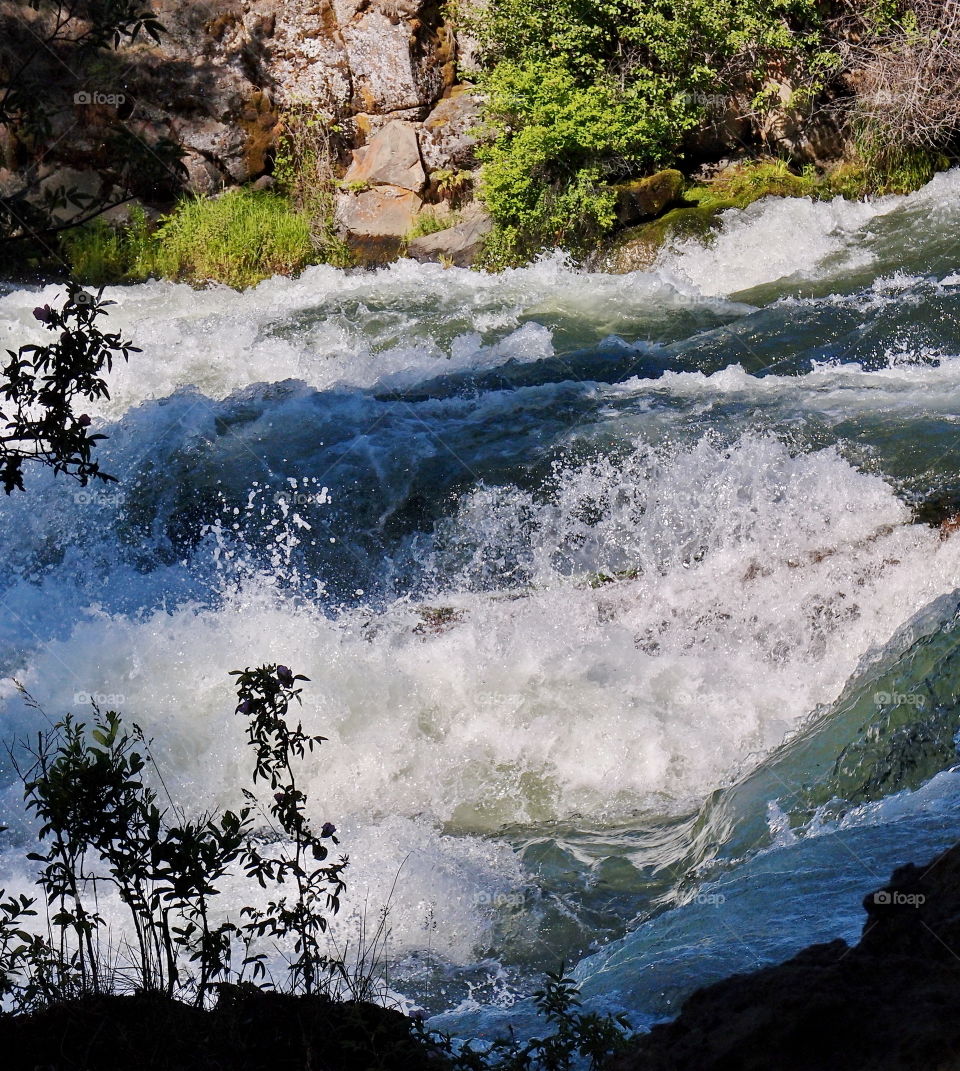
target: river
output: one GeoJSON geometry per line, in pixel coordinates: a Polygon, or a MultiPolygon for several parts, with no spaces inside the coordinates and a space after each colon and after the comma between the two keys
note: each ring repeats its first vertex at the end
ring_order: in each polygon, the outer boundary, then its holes
{"type": "MultiPolygon", "coordinates": [[[[51,716],[88,709],[89,696],[123,711],[146,731],[171,792],[187,809],[237,803],[250,768],[227,671],[277,661],[306,674],[304,723],[326,737],[304,781],[315,819],[335,821],[350,862],[344,906],[330,930],[339,948],[389,899],[391,991],[453,1033],[480,1035],[529,1021],[527,994],[562,960],[574,968],[588,1001],[644,1024],[669,1016],[696,985],[789,956],[810,942],[859,934],[859,900],[900,863],[929,856],[954,840],[960,809],[956,735],[960,729],[960,539],[913,520],[920,507],[960,510],[960,171],[950,171],[916,194],[862,204],[769,199],[727,214],[712,243],[675,242],[649,271],[617,276],[581,272],[557,256],[496,276],[403,261],[373,272],[313,267],[297,279],[274,278],[245,293],[160,282],[108,289],[110,321],[143,349],[110,377],[111,398],[91,413],[107,438],[98,456],[120,483],[88,488],[28,470],[28,492],[0,501],[0,674],[20,680],[51,716]]],[[[29,889],[21,787],[3,758],[1,887],[29,889]]],[[[31,309],[61,296],[58,286],[0,289],[0,339],[6,349],[45,339],[31,309]]],[[[0,689],[4,740],[37,731],[38,717],[7,679],[0,689]]],[[[235,911],[248,894],[235,879],[222,906],[235,911]]]]}

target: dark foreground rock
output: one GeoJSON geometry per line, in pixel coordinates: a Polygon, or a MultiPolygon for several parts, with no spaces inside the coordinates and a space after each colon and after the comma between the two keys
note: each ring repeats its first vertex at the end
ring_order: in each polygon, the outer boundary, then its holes
{"type": "Polygon", "coordinates": [[[842,941],[810,947],[782,965],[727,979],[692,994],[675,1022],[655,1027],[632,1053],[611,1065],[618,1071],[880,1071],[953,1071],[960,1066],[960,851],[958,844],[924,867],[909,865],[896,870],[888,886],[863,901],[868,916],[860,942],[852,948],[842,941]]]}
{"type": "Polygon", "coordinates": [[[207,1012],[155,995],[107,996],[66,1003],[28,1016],[0,1016],[0,1065],[7,1071],[216,1071],[416,1071],[442,1068],[443,1061],[427,1055],[411,1032],[411,1020],[399,1013],[367,1003],[333,1003],[323,999],[262,992],[246,987],[226,987],[216,1008],[207,1012]]]}

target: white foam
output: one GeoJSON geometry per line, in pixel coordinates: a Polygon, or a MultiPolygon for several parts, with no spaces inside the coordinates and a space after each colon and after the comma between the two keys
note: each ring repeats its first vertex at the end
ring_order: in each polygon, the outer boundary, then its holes
{"type": "MultiPolygon", "coordinates": [[[[747,438],[731,449],[706,442],[673,455],[640,451],[630,460],[559,471],[556,503],[538,505],[520,491],[478,491],[468,495],[440,542],[436,567],[451,580],[435,601],[453,608],[460,619],[436,630],[404,599],[380,615],[354,610],[333,621],[282,594],[282,578],[248,581],[215,609],[187,605],[139,619],[101,614],[79,624],[68,638],[46,644],[30,657],[18,675],[53,713],[73,708],[75,693],[109,694],[152,735],[187,799],[225,798],[241,779],[247,763],[225,671],[261,661],[284,661],[314,679],[307,692],[309,725],[329,737],[310,787],[323,816],[423,816],[452,828],[480,832],[507,823],[565,819],[576,813],[619,818],[655,800],[668,807],[688,806],[781,741],[809,711],[835,697],[863,654],[886,641],[900,623],[954,584],[960,562],[960,539],[944,543],[929,529],[903,524],[907,512],[881,480],[858,473],[832,451],[794,458],[776,440],[747,438]],[[638,578],[592,589],[577,573],[639,568],[638,578]],[[486,591],[512,578],[519,586],[511,599],[486,591]]],[[[5,716],[22,720],[14,703],[5,716]]]]}
{"type": "Polygon", "coordinates": [[[920,213],[929,220],[946,211],[955,211],[960,190],[960,169],[939,174],[920,191],[906,197],[888,196],[866,201],[848,201],[838,197],[830,201],[814,201],[809,198],[766,197],[743,209],[729,209],[722,213],[720,228],[707,244],[692,238],[672,242],[659,256],[655,267],[665,275],[682,280],[704,295],[725,296],[784,279],[813,279],[869,267],[876,253],[866,240],[868,227],[873,221],[897,212],[920,213]]]}
{"type": "MultiPolygon", "coordinates": [[[[496,366],[508,360],[534,361],[553,354],[551,331],[533,320],[582,319],[593,326],[597,337],[702,301],[689,285],[650,274],[627,276],[581,273],[556,254],[528,267],[494,275],[403,260],[376,271],[343,271],[326,266],[309,267],[298,279],[276,277],[240,294],[220,285],[196,290],[184,284],[154,281],[139,285],[107,288],[105,297],[115,302],[105,323],[133,340],[143,351],[110,375],[111,400],[90,408],[92,413],[113,420],[144,399],[161,398],[188,384],[214,400],[250,384],[300,378],[317,389],[370,387],[376,384],[400,385],[448,372],[496,366]]],[[[17,290],[0,298],[0,342],[9,348],[48,341],[48,333],[31,316],[35,305],[62,300],[62,288],[51,285],[39,290],[17,290]]]]}

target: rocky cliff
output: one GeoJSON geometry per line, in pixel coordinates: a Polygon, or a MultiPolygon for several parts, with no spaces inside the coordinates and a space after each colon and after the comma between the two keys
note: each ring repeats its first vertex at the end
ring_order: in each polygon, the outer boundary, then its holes
{"type": "Polygon", "coordinates": [[[468,87],[457,83],[460,45],[437,0],[212,0],[202,3],[159,0],[151,6],[165,29],[158,44],[145,36],[81,60],[69,37],[48,49],[35,44],[50,29],[42,13],[6,0],[0,4],[0,65],[9,77],[22,57],[33,54],[26,75],[31,91],[42,94],[47,130],[42,133],[8,124],[0,136],[0,189],[7,194],[30,183],[39,190],[63,184],[93,197],[117,195],[125,186],[146,203],[164,205],[180,192],[213,193],[229,185],[254,181],[269,172],[286,108],[306,106],[336,130],[337,171],[345,176],[339,209],[345,232],[359,243],[377,243],[388,252],[413,228],[424,203],[438,204],[442,223],[453,180],[468,189],[478,105],[468,87]],[[174,146],[182,155],[180,172],[157,153],[158,167],[127,175],[121,134],[133,135],[148,146],[174,146]]]}

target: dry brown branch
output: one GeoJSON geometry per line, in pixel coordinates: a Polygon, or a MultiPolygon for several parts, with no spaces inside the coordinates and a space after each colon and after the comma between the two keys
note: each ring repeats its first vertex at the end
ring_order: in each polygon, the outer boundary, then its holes
{"type": "Polygon", "coordinates": [[[901,28],[894,32],[865,38],[851,48],[851,71],[857,90],[852,117],[856,127],[883,141],[892,149],[911,147],[937,150],[943,148],[960,130],[960,2],[956,0],[913,0],[911,5],[916,20],[905,19],[901,28]]]}

